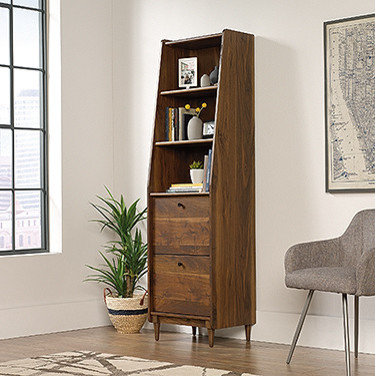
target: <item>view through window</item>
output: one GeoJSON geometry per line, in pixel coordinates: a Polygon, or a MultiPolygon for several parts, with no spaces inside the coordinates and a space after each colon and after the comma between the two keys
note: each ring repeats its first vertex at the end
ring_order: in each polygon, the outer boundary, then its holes
{"type": "Polygon", "coordinates": [[[9,254],[30,253],[47,251],[47,182],[46,169],[47,165],[46,122],[46,0],[0,0],[0,255],[9,254]]]}

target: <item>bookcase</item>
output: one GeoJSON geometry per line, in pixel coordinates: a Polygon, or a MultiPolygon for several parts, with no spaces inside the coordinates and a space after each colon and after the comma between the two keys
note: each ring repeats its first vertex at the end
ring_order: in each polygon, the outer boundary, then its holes
{"type": "Polygon", "coordinates": [[[155,339],[159,340],[160,324],[167,323],[192,326],[194,336],[198,327],[207,327],[210,348],[214,343],[215,329],[244,325],[247,341],[250,341],[251,326],[255,324],[256,301],[255,284],[255,171],[254,148],[254,35],[225,29],[222,33],[174,41],[162,40],[160,70],[153,139],[150,162],[148,188],[148,234],[149,254],[148,259],[149,321],[154,324],[155,339]],[[216,121],[213,139],[167,141],[165,129],[166,107],[182,107],[187,103],[198,106],[205,101],[208,107],[201,113],[202,121],[216,121]],[[165,193],[172,183],[190,183],[189,164],[194,160],[202,160],[212,148],[211,170],[209,192],[179,193],[165,193]],[[209,74],[215,66],[219,66],[218,84],[214,86],[178,89],[178,58],[198,57],[198,78],[204,73],[209,74]]]}

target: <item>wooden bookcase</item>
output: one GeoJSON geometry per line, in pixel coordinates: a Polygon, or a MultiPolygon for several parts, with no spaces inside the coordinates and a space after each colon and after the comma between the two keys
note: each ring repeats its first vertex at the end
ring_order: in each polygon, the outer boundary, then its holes
{"type": "Polygon", "coordinates": [[[162,41],[161,61],[154,130],[149,175],[148,190],[149,298],[149,321],[154,324],[155,340],[159,339],[160,323],[168,323],[192,326],[194,335],[197,327],[207,327],[209,336],[209,344],[212,348],[215,329],[244,325],[246,330],[246,340],[250,340],[251,326],[255,324],[256,301],[255,282],[255,171],[254,148],[254,35],[224,29],[223,33],[174,41],[162,41]],[[187,102],[197,107],[203,102],[209,104],[201,115],[203,121],[215,119],[215,133],[213,139],[186,141],[165,141],[165,107],[183,107],[187,102]],[[201,160],[212,148],[212,166],[209,193],[165,193],[171,184],[189,182],[189,164],[194,160],[201,160]],[[203,88],[177,89],[178,58],[198,56],[198,81],[202,74],[211,72],[215,65],[219,65],[219,80],[217,85],[203,88]]]}

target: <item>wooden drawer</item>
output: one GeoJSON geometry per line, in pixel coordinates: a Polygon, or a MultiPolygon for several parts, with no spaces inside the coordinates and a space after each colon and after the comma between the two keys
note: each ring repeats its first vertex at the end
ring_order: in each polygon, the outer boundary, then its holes
{"type": "Polygon", "coordinates": [[[197,255],[209,255],[210,235],[209,208],[209,201],[208,197],[180,197],[154,198],[153,233],[153,246],[155,254],[174,254],[197,255]]]}
{"type": "Polygon", "coordinates": [[[201,316],[210,316],[210,295],[209,257],[191,256],[182,256],[158,255],[154,257],[153,276],[153,309],[157,312],[172,313],[201,316]]]}

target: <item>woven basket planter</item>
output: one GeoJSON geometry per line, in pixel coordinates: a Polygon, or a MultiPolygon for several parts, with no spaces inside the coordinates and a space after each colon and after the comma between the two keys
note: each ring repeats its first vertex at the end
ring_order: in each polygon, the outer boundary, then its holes
{"type": "Polygon", "coordinates": [[[141,329],[146,321],[148,310],[148,297],[140,294],[141,295],[136,295],[132,298],[119,298],[109,295],[105,295],[105,301],[108,311],[109,317],[114,327],[119,333],[126,334],[138,333],[141,329]]]}

